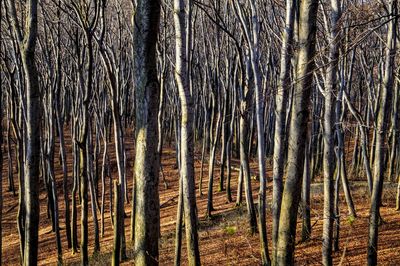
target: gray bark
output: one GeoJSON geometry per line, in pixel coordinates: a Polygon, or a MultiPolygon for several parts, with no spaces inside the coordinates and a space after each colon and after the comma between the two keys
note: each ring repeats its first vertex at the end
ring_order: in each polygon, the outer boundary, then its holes
{"type": "Polygon", "coordinates": [[[135,223],[134,245],[135,255],[135,264],[140,265],[158,265],[159,241],[160,226],[159,197],[158,187],[159,181],[159,155],[157,151],[158,130],[157,117],[159,105],[160,86],[157,75],[156,46],[159,27],[160,15],[160,1],[156,0],[138,0],[134,20],[134,71],[136,102],[136,125],[135,129],[136,137],[136,150],[134,175],[135,179],[134,207],[135,223]]]}
{"type": "Polygon", "coordinates": [[[190,9],[191,1],[179,0],[174,0],[174,13],[176,62],[175,67],[175,78],[178,88],[179,98],[181,105],[181,117],[180,146],[180,178],[182,178],[182,192],[186,233],[188,265],[200,265],[200,256],[198,243],[197,220],[194,175],[194,155],[193,151],[194,147],[193,120],[193,102],[189,87],[188,78],[188,56],[186,48],[188,35],[188,25],[185,25],[186,15],[185,7],[190,9]]]}
{"type": "Polygon", "coordinates": [[[318,1],[314,0],[304,0],[300,3],[299,26],[299,50],[296,74],[297,78],[293,98],[292,114],[291,114],[288,144],[288,155],[287,178],[283,192],[278,234],[277,252],[275,264],[280,265],[294,265],[294,255],[295,241],[297,217],[297,213],[300,197],[302,179],[304,164],[304,154],[306,133],[307,133],[309,113],[309,107],[311,96],[312,83],[314,64],[316,21],[318,9],[318,1]]]}
{"type": "Polygon", "coordinates": [[[39,206],[39,175],[40,153],[40,120],[41,116],[40,97],[38,74],[35,62],[35,55],[38,26],[38,19],[37,14],[38,4],[38,0],[31,0],[26,3],[26,23],[22,30],[18,22],[14,1],[8,1],[9,12],[11,16],[14,33],[19,43],[20,52],[22,60],[23,69],[25,74],[26,97],[27,101],[26,106],[26,148],[24,168],[24,184],[25,204],[26,213],[24,231],[24,252],[23,265],[34,265],[37,263],[38,241],[38,231],[40,207],[39,206]]]}
{"type": "Polygon", "coordinates": [[[339,34],[338,21],[341,16],[341,5],[339,0],[331,0],[331,6],[332,10],[331,19],[330,44],[329,59],[329,65],[327,70],[325,91],[324,92],[325,105],[323,127],[324,125],[324,151],[323,158],[324,186],[324,202],[322,248],[322,261],[325,266],[332,265],[332,239],[334,215],[334,188],[333,184],[334,166],[334,142],[334,133],[335,125],[334,121],[335,110],[335,106],[334,102],[337,91],[337,77],[339,50],[339,42],[338,44],[339,34]]]}
{"type": "Polygon", "coordinates": [[[285,125],[288,93],[290,88],[290,63],[292,52],[294,23],[295,17],[295,0],[286,0],[286,7],[285,30],[283,31],[280,67],[280,72],[278,90],[275,96],[275,114],[276,112],[275,118],[273,164],[273,185],[272,208],[272,236],[273,258],[275,261],[277,238],[278,240],[278,232],[279,220],[282,196],[283,186],[284,160],[285,140],[286,140],[285,125]]]}
{"type": "Polygon", "coordinates": [[[389,118],[389,112],[392,99],[392,95],[394,79],[394,62],[396,54],[396,36],[398,24],[396,15],[398,14],[397,5],[397,0],[390,0],[390,16],[392,20],[389,25],[387,39],[387,45],[385,61],[385,72],[383,80],[383,85],[379,101],[379,111],[376,118],[376,139],[374,165],[374,178],[373,182],[371,202],[369,222],[368,258],[367,261],[369,265],[377,265],[378,239],[378,228],[380,217],[380,210],[384,173],[384,158],[387,147],[386,147],[385,143],[389,118]]]}

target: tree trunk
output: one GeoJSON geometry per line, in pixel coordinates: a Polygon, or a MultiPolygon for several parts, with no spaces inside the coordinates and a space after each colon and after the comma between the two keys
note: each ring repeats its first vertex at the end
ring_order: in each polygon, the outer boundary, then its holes
{"type": "Polygon", "coordinates": [[[184,217],[186,232],[187,247],[188,265],[200,265],[200,256],[198,242],[196,202],[195,194],[194,163],[193,112],[193,101],[190,92],[188,80],[189,76],[188,69],[188,60],[189,56],[186,48],[189,28],[185,23],[187,16],[185,7],[190,9],[191,1],[179,0],[174,0],[174,9],[175,41],[176,44],[175,49],[176,58],[175,71],[175,78],[178,88],[181,107],[181,124],[180,147],[180,178],[182,178],[183,192],[184,217]]]}
{"type": "Polygon", "coordinates": [[[101,189],[101,204],[100,217],[101,215],[100,222],[100,234],[103,238],[104,236],[104,231],[105,227],[104,223],[105,203],[105,196],[106,180],[108,161],[108,152],[107,137],[105,136],[106,132],[104,132],[103,141],[103,154],[102,158],[101,179],[101,184],[102,182],[101,189]]]}
{"type": "Polygon", "coordinates": [[[121,183],[120,185],[118,180],[114,180],[114,204],[115,208],[114,213],[114,240],[112,258],[112,266],[116,266],[120,264],[120,258],[121,233],[123,225],[123,220],[120,219],[123,218],[123,207],[122,203],[121,198],[125,198],[124,197],[121,190],[121,183]]]}
{"type": "MultiPolygon", "coordinates": [[[[394,91],[393,103],[392,108],[391,123],[392,127],[391,134],[391,138],[392,140],[390,146],[389,164],[388,181],[391,182],[393,181],[393,176],[395,175],[396,157],[398,150],[397,145],[398,147],[398,139],[399,121],[398,112],[400,111],[399,107],[400,103],[399,94],[400,87],[399,86],[399,82],[396,82],[396,85],[394,91]]],[[[400,72],[400,67],[399,69],[399,74],[400,72]]]]}
{"type": "Polygon", "coordinates": [[[281,205],[283,186],[284,160],[284,153],[286,146],[285,124],[288,94],[290,87],[290,61],[292,53],[293,35],[295,15],[295,10],[296,0],[286,0],[286,7],[285,30],[283,33],[280,67],[279,86],[275,96],[275,113],[274,145],[273,158],[273,185],[272,208],[272,236],[273,260],[275,260],[279,220],[281,205]]]}
{"type": "Polygon", "coordinates": [[[334,169],[334,163],[331,163],[335,160],[334,152],[335,106],[334,102],[337,89],[337,76],[339,52],[339,44],[337,40],[339,39],[338,22],[341,16],[341,5],[339,0],[331,0],[331,6],[332,10],[331,19],[330,44],[329,59],[329,64],[326,76],[326,84],[324,94],[325,104],[323,128],[324,130],[324,149],[323,158],[324,186],[324,201],[323,224],[322,262],[326,266],[332,265],[332,239],[334,215],[334,185],[333,181],[334,169]]]}
{"type": "MultiPolygon", "coordinates": [[[[232,150],[234,135],[234,126],[236,114],[236,105],[237,101],[236,96],[236,89],[233,89],[233,91],[231,101],[233,105],[230,113],[231,117],[229,129],[229,136],[227,142],[226,150],[227,156],[227,164],[226,162],[227,169],[226,190],[226,194],[228,202],[232,202],[231,183],[231,166],[232,150]]],[[[233,81],[234,80],[233,84],[235,84],[236,78],[237,69],[235,69],[234,77],[233,81]]]]}
{"type": "MultiPolygon", "coordinates": [[[[242,175],[242,179],[244,183],[246,201],[248,220],[250,228],[251,233],[253,234],[256,232],[257,228],[256,214],[253,201],[251,182],[251,178],[249,162],[248,153],[248,148],[247,150],[248,145],[247,122],[247,118],[245,118],[246,114],[242,114],[240,118],[240,148],[240,156],[242,175]]],[[[239,189],[238,192],[239,194],[239,189]]]]}
{"type": "MultiPolygon", "coordinates": [[[[211,218],[212,214],[213,209],[214,211],[213,204],[213,193],[214,175],[214,171],[216,158],[216,151],[220,136],[221,122],[221,115],[219,111],[218,109],[217,120],[215,124],[215,135],[211,134],[211,132],[210,131],[211,141],[209,164],[209,175],[208,188],[207,211],[206,216],[210,218],[211,218]]],[[[214,121],[217,102],[216,96],[213,92],[212,106],[213,110],[212,115],[213,119],[211,120],[214,121]]],[[[213,121],[211,124],[210,130],[213,131],[213,121]]]]}
{"type": "Polygon", "coordinates": [[[376,136],[374,166],[374,180],[373,184],[371,202],[369,224],[368,258],[368,266],[377,265],[378,237],[378,228],[380,217],[380,210],[384,172],[384,157],[386,150],[386,146],[385,142],[387,129],[389,120],[389,113],[391,102],[394,78],[393,79],[394,65],[394,61],[396,53],[396,34],[398,25],[397,18],[398,11],[397,8],[397,0],[391,0],[390,5],[390,16],[392,20],[389,25],[387,39],[387,44],[385,68],[385,72],[383,80],[383,86],[381,92],[381,96],[379,100],[380,107],[376,119],[376,136]]]}
{"type": "Polygon", "coordinates": [[[264,118],[264,101],[265,99],[263,94],[262,83],[259,64],[260,59],[259,44],[259,33],[260,29],[255,0],[250,1],[251,13],[251,21],[252,25],[251,30],[251,34],[249,33],[252,37],[252,43],[250,51],[251,62],[254,78],[255,91],[256,109],[257,137],[258,165],[259,170],[260,184],[258,202],[258,209],[259,219],[258,223],[260,236],[260,247],[262,262],[263,265],[271,265],[268,249],[266,221],[266,191],[267,181],[265,155],[264,118]]]}
{"type": "Polygon", "coordinates": [[[134,245],[136,265],[158,265],[159,247],[160,219],[160,209],[158,188],[159,180],[159,155],[157,151],[158,139],[158,134],[157,115],[159,107],[159,102],[160,88],[157,76],[156,46],[159,27],[160,15],[160,1],[156,0],[138,0],[136,10],[134,28],[134,71],[136,102],[136,124],[135,129],[136,140],[135,167],[134,171],[135,181],[134,206],[135,224],[134,245]]]}
{"type": "Polygon", "coordinates": [[[88,252],[88,188],[87,184],[88,182],[87,173],[88,175],[87,168],[87,150],[86,143],[80,147],[79,152],[80,157],[79,162],[80,167],[79,168],[80,187],[81,207],[81,241],[80,245],[81,261],[82,266],[88,265],[88,261],[89,257],[88,252]]]}
{"type": "Polygon", "coordinates": [[[312,80],[313,76],[314,64],[316,20],[318,9],[318,0],[303,0],[300,5],[299,24],[299,50],[296,74],[297,80],[293,97],[293,103],[290,124],[288,148],[288,174],[283,193],[281,211],[279,223],[276,261],[274,262],[279,265],[294,265],[294,255],[297,215],[298,206],[299,202],[304,164],[304,154],[305,144],[304,140],[307,132],[309,115],[309,106],[311,98],[312,80]]]}
{"type": "Polygon", "coordinates": [[[337,170],[335,183],[334,200],[334,221],[333,244],[333,251],[337,252],[338,250],[339,252],[339,245],[340,225],[340,217],[339,198],[339,194],[340,178],[341,172],[345,171],[345,169],[342,169],[344,165],[342,160],[340,159],[340,155],[338,151],[336,155],[337,157],[337,167],[336,172],[337,170]]]}
{"type": "MultiPolygon", "coordinates": [[[[1,89],[0,92],[0,265],[2,265],[2,226],[3,206],[3,191],[2,187],[3,181],[3,110],[4,109],[2,98],[3,100],[3,89],[1,89]]],[[[3,12],[4,11],[0,10],[0,22],[3,16],[3,12]]],[[[2,76],[0,76],[0,84],[2,84],[2,76]]],[[[10,161],[10,157],[8,157],[9,159],[10,161]]],[[[1,1],[0,4],[1,6],[1,1]]]]}
{"type": "Polygon", "coordinates": [[[40,95],[38,74],[35,62],[35,53],[38,23],[37,12],[38,0],[31,0],[26,3],[26,24],[24,30],[26,30],[26,36],[22,39],[21,31],[17,22],[14,3],[8,3],[14,6],[14,10],[13,14],[15,21],[14,29],[16,36],[19,36],[22,61],[25,75],[25,80],[27,100],[26,111],[26,143],[25,166],[24,165],[25,176],[24,180],[26,217],[25,222],[24,259],[24,265],[33,265],[37,264],[38,242],[38,232],[40,208],[39,199],[39,181],[40,149],[40,122],[41,116],[40,95]]]}
{"type": "Polygon", "coordinates": [[[88,180],[88,181],[91,203],[91,207],[93,220],[94,234],[94,254],[98,253],[100,250],[99,227],[98,223],[97,212],[98,208],[97,203],[97,195],[95,186],[93,172],[94,174],[93,165],[93,154],[92,125],[89,125],[88,130],[88,134],[87,157],[88,180]]]}
{"type": "Polygon", "coordinates": [[[182,239],[182,232],[183,222],[182,224],[183,216],[183,187],[182,178],[180,178],[179,181],[179,193],[178,198],[179,196],[178,203],[176,224],[175,241],[175,247],[174,264],[175,266],[179,266],[181,262],[182,239]]]}
{"type": "MultiPolygon", "coordinates": [[[[73,179],[72,196],[72,200],[71,205],[72,203],[71,222],[71,230],[72,250],[72,254],[76,253],[78,249],[77,216],[78,216],[77,211],[77,197],[79,174],[80,158],[78,145],[75,143],[72,144],[73,152],[73,179]]],[[[77,126],[75,122],[74,121],[72,128],[73,133],[72,134],[73,138],[75,137],[77,130],[77,126]]]]}
{"type": "Polygon", "coordinates": [[[310,202],[311,183],[310,166],[310,156],[309,152],[310,148],[308,143],[307,141],[306,146],[304,168],[303,180],[302,185],[302,221],[302,240],[303,242],[307,240],[311,237],[311,214],[310,207],[311,209],[310,202]]]}

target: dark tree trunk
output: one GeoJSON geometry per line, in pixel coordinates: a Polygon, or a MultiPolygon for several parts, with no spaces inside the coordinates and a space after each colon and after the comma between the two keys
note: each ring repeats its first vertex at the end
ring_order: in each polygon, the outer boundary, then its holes
{"type": "Polygon", "coordinates": [[[160,1],[156,0],[138,0],[134,20],[134,71],[136,102],[136,118],[135,136],[136,151],[134,175],[135,179],[134,207],[135,223],[134,250],[135,248],[135,264],[140,265],[158,265],[160,224],[159,199],[158,185],[159,183],[159,155],[157,151],[158,139],[158,125],[157,116],[159,109],[159,104],[160,86],[157,76],[156,53],[156,48],[160,17],[160,1]]]}

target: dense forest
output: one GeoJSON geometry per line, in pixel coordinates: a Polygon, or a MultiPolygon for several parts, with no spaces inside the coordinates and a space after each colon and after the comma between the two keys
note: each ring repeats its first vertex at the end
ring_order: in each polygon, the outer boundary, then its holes
{"type": "Polygon", "coordinates": [[[0,0],[0,251],[0,265],[121,265],[320,265],[400,265],[400,115],[400,17],[399,0],[43,0],[0,0]]]}

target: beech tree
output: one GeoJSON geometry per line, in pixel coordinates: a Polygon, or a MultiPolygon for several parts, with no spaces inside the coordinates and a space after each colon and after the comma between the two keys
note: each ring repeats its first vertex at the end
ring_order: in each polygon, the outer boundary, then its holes
{"type": "Polygon", "coordinates": [[[283,192],[278,234],[276,261],[274,262],[278,265],[293,265],[294,261],[294,251],[296,230],[297,210],[299,203],[304,163],[304,156],[305,144],[303,140],[306,136],[309,116],[309,107],[312,85],[312,74],[314,66],[313,58],[315,53],[315,44],[316,22],[318,7],[318,1],[310,0],[304,0],[300,2],[299,10],[298,29],[298,37],[299,47],[296,66],[296,82],[294,90],[292,112],[290,123],[288,142],[288,156],[287,177],[283,192]]]}
{"type": "Polygon", "coordinates": [[[135,165],[134,174],[135,178],[134,191],[134,206],[135,224],[134,238],[135,248],[135,264],[142,265],[154,265],[158,264],[158,259],[159,247],[158,242],[160,231],[160,210],[158,186],[159,180],[159,155],[157,151],[158,127],[157,120],[157,116],[159,105],[159,94],[160,86],[157,74],[156,46],[159,29],[160,11],[160,2],[157,0],[139,0],[136,7],[134,19],[134,65],[136,124],[136,149],[135,165]]]}
{"type": "Polygon", "coordinates": [[[283,187],[284,157],[284,152],[286,145],[286,138],[285,129],[288,97],[290,82],[290,61],[293,54],[293,40],[294,30],[295,12],[297,1],[291,0],[286,0],[285,30],[282,34],[282,45],[281,54],[279,83],[278,88],[275,94],[275,108],[276,112],[275,117],[274,147],[273,156],[274,161],[273,166],[273,188],[272,211],[273,227],[272,232],[273,260],[275,260],[277,240],[278,238],[278,229],[283,187]]]}
{"type": "Polygon", "coordinates": [[[332,241],[334,208],[333,193],[333,184],[334,164],[332,164],[334,157],[334,147],[333,143],[334,137],[334,114],[335,106],[334,102],[337,91],[336,86],[337,86],[336,79],[337,73],[338,53],[339,53],[337,40],[338,38],[338,21],[340,18],[341,12],[340,10],[341,6],[340,1],[333,0],[331,1],[332,13],[331,18],[330,47],[329,56],[330,64],[327,70],[326,79],[326,84],[324,90],[325,105],[324,116],[324,160],[323,164],[324,172],[324,211],[323,242],[322,246],[323,262],[324,265],[332,265],[332,241]]]}
{"type": "Polygon", "coordinates": [[[379,212],[381,203],[382,191],[383,190],[384,156],[386,148],[384,141],[386,137],[389,119],[389,112],[392,99],[394,79],[393,80],[394,70],[394,61],[396,54],[396,39],[398,23],[398,8],[397,1],[391,0],[389,3],[389,14],[391,18],[388,28],[385,61],[385,67],[383,81],[382,91],[378,100],[379,110],[376,119],[376,140],[374,166],[374,177],[372,191],[369,224],[368,259],[368,265],[377,265],[378,235],[378,225],[381,218],[379,212]]]}
{"type": "Polygon", "coordinates": [[[188,67],[189,50],[187,48],[188,43],[190,43],[188,32],[189,28],[186,12],[190,7],[192,1],[174,0],[174,13],[176,58],[175,71],[175,77],[178,88],[181,110],[181,116],[180,121],[181,125],[180,136],[180,174],[182,190],[183,210],[185,221],[186,235],[189,265],[200,265],[200,256],[198,242],[197,218],[194,177],[194,158],[193,149],[194,143],[192,123],[193,123],[193,101],[190,93],[188,79],[189,78],[188,67]]]}
{"type": "Polygon", "coordinates": [[[26,142],[25,146],[26,150],[24,171],[24,187],[26,215],[24,228],[25,232],[24,241],[24,253],[23,263],[26,265],[35,265],[37,261],[38,243],[38,234],[39,214],[40,210],[39,203],[39,172],[40,150],[40,121],[41,113],[39,83],[37,69],[35,63],[35,55],[37,39],[38,19],[38,2],[34,0],[26,2],[26,16],[23,20],[27,21],[24,26],[20,25],[14,1],[8,1],[7,5],[9,15],[13,29],[13,33],[18,43],[20,51],[25,78],[26,94],[26,142]]]}

